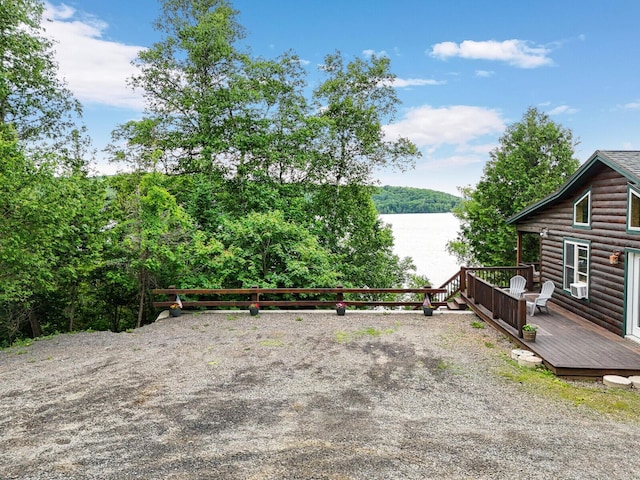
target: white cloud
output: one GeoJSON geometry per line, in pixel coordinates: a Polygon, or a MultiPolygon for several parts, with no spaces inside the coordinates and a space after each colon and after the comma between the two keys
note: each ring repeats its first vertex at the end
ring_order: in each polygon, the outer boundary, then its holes
{"type": "Polygon", "coordinates": [[[406,79],[396,78],[393,83],[393,87],[401,88],[414,86],[437,85],[442,85],[446,83],[445,81],[439,81],[430,79],[426,79],[410,78],[406,79]]]}
{"type": "Polygon", "coordinates": [[[486,78],[493,76],[495,72],[491,71],[483,70],[476,70],[476,73],[475,71],[476,76],[486,78]]]}
{"type": "Polygon", "coordinates": [[[548,114],[550,116],[566,114],[566,115],[573,114],[578,112],[578,109],[570,107],[567,105],[561,105],[559,106],[554,108],[549,111],[548,114]]]}
{"type": "Polygon", "coordinates": [[[367,57],[371,57],[375,55],[377,57],[389,57],[388,53],[384,50],[377,52],[371,49],[365,49],[367,50],[363,50],[362,54],[367,57]]]}
{"type": "Polygon", "coordinates": [[[635,110],[639,110],[640,108],[640,101],[633,101],[635,102],[630,102],[626,104],[622,105],[623,110],[624,109],[635,110]]]}
{"type": "Polygon", "coordinates": [[[466,40],[458,44],[454,42],[444,42],[436,44],[428,54],[438,59],[445,60],[451,57],[458,57],[468,59],[475,59],[501,61],[520,68],[535,68],[553,64],[552,60],[548,56],[550,49],[542,46],[533,46],[527,41],[513,39],[500,42],[492,40],[486,41],[480,41],[466,40]]]}
{"type": "Polygon", "coordinates": [[[403,136],[408,138],[421,148],[426,147],[434,148],[445,144],[454,145],[463,145],[486,135],[495,135],[504,131],[505,125],[498,111],[479,107],[461,105],[438,108],[429,105],[425,105],[408,111],[403,119],[398,122],[385,126],[385,134],[391,138],[403,136]]]}
{"type": "Polygon", "coordinates": [[[106,40],[102,37],[109,25],[95,18],[81,17],[76,10],[64,4],[56,5],[45,3],[46,10],[43,16],[43,24],[47,34],[54,42],[55,55],[59,65],[59,74],[67,83],[69,88],[83,104],[96,104],[140,110],[144,106],[141,92],[133,92],[125,82],[137,71],[130,63],[144,47],[123,44],[106,40]]]}

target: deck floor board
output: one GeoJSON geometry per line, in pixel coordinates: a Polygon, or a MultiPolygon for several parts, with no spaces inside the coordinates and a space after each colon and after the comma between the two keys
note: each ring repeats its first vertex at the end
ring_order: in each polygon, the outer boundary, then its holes
{"type": "Polygon", "coordinates": [[[476,314],[506,334],[520,346],[533,352],[542,359],[547,366],[559,375],[577,377],[600,377],[606,374],[616,374],[625,376],[640,375],[640,344],[618,336],[613,333],[555,305],[550,305],[549,312],[536,312],[535,317],[527,316],[527,322],[539,325],[536,342],[527,342],[517,336],[517,330],[500,320],[493,319],[491,312],[470,300],[469,304],[476,314]]]}

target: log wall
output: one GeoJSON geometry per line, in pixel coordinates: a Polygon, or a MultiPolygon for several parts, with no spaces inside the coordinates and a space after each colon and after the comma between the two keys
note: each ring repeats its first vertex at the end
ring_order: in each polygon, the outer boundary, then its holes
{"type": "Polygon", "coordinates": [[[625,249],[640,249],[640,235],[626,233],[628,180],[608,167],[601,165],[594,176],[585,184],[566,199],[545,208],[521,221],[517,226],[519,231],[539,233],[543,227],[548,229],[548,236],[541,239],[541,281],[553,280],[557,287],[554,293],[554,301],[567,309],[576,313],[590,321],[619,335],[624,335],[624,317],[625,249]],[[566,238],[590,242],[590,254],[589,299],[577,299],[572,297],[569,292],[563,291],[563,242],[566,238]],[[591,189],[591,229],[573,228],[573,205],[587,190],[591,189]],[[610,265],[609,257],[616,250],[622,252],[617,265],[610,265]]]}

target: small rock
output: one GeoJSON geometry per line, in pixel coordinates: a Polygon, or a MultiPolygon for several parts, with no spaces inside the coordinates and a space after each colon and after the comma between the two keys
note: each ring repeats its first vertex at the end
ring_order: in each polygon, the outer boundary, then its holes
{"type": "Polygon", "coordinates": [[[629,378],[616,375],[605,375],[603,378],[603,384],[610,387],[623,388],[631,388],[633,382],[629,378]]]}
{"type": "Polygon", "coordinates": [[[632,376],[628,379],[632,382],[633,388],[640,389],[640,376],[632,376]]]}
{"type": "Polygon", "coordinates": [[[515,360],[517,360],[521,357],[528,356],[534,356],[533,352],[527,350],[519,349],[513,349],[511,352],[511,358],[515,360]]]}
{"type": "Polygon", "coordinates": [[[541,365],[542,363],[542,359],[534,355],[529,355],[531,356],[522,356],[518,358],[518,364],[521,366],[529,368],[535,368],[541,365]]]}

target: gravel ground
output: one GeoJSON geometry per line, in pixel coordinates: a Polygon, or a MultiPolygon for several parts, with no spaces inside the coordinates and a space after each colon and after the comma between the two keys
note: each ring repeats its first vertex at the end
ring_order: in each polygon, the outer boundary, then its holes
{"type": "Polygon", "coordinates": [[[0,479],[543,479],[638,479],[635,461],[640,440],[639,424],[617,422],[582,408],[526,393],[520,386],[496,374],[513,347],[494,330],[471,328],[474,316],[438,312],[431,318],[412,312],[387,314],[349,312],[342,318],[331,312],[264,313],[254,318],[243,312],[232,314],[220,312],[165,318],[131,333],[98,332],[62,335],[0,352],[0,479]]]}

